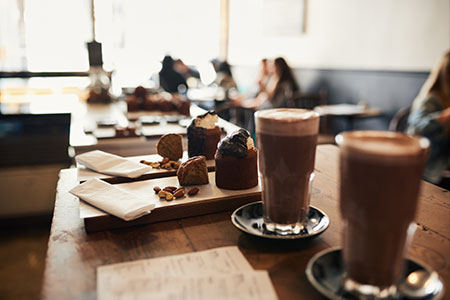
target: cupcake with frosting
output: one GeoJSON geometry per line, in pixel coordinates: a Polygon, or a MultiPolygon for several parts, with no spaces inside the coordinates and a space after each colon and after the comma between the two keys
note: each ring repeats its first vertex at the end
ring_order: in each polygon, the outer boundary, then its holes
{"type": "Polygon", "coordinates": [[[215,154],[215,173],[216,185],[220,188],[232,190],[240,190],[252,188],[258,185],[257,156],[257,150],[254,146],[254,143],[247,130],[241,129],[234,132],[230,135],[222,139],[219,143],[218,148],[215,154]]]}
{"type": "Polygon", "coordinates": [[[199,116],[198,116],[192,120],[191,124],[187,127],[188,149],[188,157],[201,156],[205,156],[207,160],[214,159],[214,155],[216,151],[218,142],[220,141],[221,135],[221,129],[216,124],[218,121],[218,115],[214,112],[208,112],[204,114],[199,116]]]}

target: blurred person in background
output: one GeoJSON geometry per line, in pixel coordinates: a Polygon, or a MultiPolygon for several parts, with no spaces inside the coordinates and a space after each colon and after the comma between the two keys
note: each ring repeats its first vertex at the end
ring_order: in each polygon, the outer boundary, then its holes
{"type": "Polygon", "coordinates": [[[190,79],[188,78],[193,78],[200,79],[200,74],[196,69],[185,64],[181,59],[177,59],[174,63],[174,69],[179,73],[183,75],[186,80],[190,79]]]}
{"type": "Polygon", "coordinates": [[[265,91],[268,83],[270,79],[270,75],[269,68],[270,63],[267,58],[262,58],[260,64],[260,74],[259,74],[257,83],[258,85],[258,93],[265,91]]]}
{"type": "Polygon", "coordinates": [[[283,57],[277,57],[270,66],[268,74],[269,74],[270,78],[264,88],[264,90],[261,90],[255,98],[251,99],[246,99],[241,96],[234,99],[234,105],[254,109],[262,109],[286,107],[289,100],[293,97],[294,93],[299,92],[299,87],[292,70],[283,57]]]}
{"type": "Polygon", "coordinates": [[[424,136],[429,139],[431,144],[429,156],[424,176],[425,180],[449,189],[449,178],[444,178],[442,174],[449,170],[450,162],[450,50],[442,58],[438,65],[433,69],[418,95],[414,101],[409,115],[407,133],[424,136]]]}
{"type": "Polygon", "coordinates": [[[212,65],[214,70],[217,74],[218,70],[218,68],[221,62],[218,58],[214,58],[210,60],[211,65],[212,65]]]}
{"type": "Polygon", "coordinates": [[[166,54],[162,62],[162,68],[159,73],[159,82],[161,87],[166,91],[172,93],[185,92],[187,88],[186,80],[183,75],[176,71],[174,67],[174,61],[172,57],[166,54]]]}
{"type": "Polygon", "coordinates": [[[231,68],[227,61],[224,61],[220,62],[217,68],[217,73],[216,78],[214,82],[216,84],[224,90],[226,95],[227,95],[230,90],[234,88],[235,89],[237,89],[237,85],[233,78],[232,71],[231,73],[231,68]]]}
{"type": "Polygon", "coordinates": [[[227,61],[219,62],[215,68],[216,72],[216,77],[213,83],[215,85],[219,88],[216,94],[216,98],[214,102],[214,108],[220,117],[224,119],[229,121],[232,116],[230,109],[230,95],[237,93],[237,85],[234,79],[232,74],[231,67],[227,61]]]}

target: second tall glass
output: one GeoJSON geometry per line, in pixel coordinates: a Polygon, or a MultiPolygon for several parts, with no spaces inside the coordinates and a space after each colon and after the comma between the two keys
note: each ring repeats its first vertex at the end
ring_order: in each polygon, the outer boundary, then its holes
{"type": "Polygon", "coordinates": [[[343,221],[343,256],[346,273],[344,288],[359,298],[370,299],[388,299],[395,298],[398,282],[404,271],[404,258],[416,227],[414,221],[423,172],[426,160],[429,143],[427,139],[399,133],[379,131],[354,131],[337,135],[336,140],[340,148],[340,210],[343,221]]]}

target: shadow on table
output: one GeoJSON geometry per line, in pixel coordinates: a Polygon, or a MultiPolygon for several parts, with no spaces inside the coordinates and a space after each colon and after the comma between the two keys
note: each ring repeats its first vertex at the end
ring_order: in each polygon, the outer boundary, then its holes
{"type": "Polygon", "coordinates": [[[241,248],[247,250],[254,250],[268,252],[291,251],[296,251],[306,249],[315,248],[321,244],[323,244],[323,249],[329,247],[323,243],[320,237],[311,238],[305,239],[289,240],[285,240],[269,239],[253,236],[245,233],[241,233],[239,237],[237,245],[241,248]]]}

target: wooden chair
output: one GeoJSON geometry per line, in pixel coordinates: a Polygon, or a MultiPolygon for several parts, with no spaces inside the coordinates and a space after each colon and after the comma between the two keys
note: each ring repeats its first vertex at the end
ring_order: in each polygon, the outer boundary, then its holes
{"type": "Polygon", "coordinates": [[[232,115],[231,122],[238,126],[243,128],[247,130],[254,136],[255,130],[254,117],[253,116],[256,111],[255,109],[250,108],[238,107],[234,107],[232,113],[232,115]]]}
{"type": "MultiPolygon", "coordinates": [[[[295,108],[300,108],[313,110],[317,106],[322,105],[326,105],[328,101],[328,93],[326,88],[321,88],[318,93],[303,93],[301,92],[295,93],[290,101],[288,101],[288,107],[295,108]]],[[[335,143],[334,139],[334,135],[331,134],[328,126],[327,117],[323,115],[320,119],[319,140],[319,144],[331,144],[335,143]]]]}
{"type": "MultiPolygon", "coordinates": [[[[229,103],[216,108],[216,112],[220,115],[226,110],[230,110],[230,122],[238,126],[247,129],[253,135],[255,131],[255,126],[253,116],[255,110],[250,108],[238,107],[232,107],[229,103]]],[[[297,108],[314,109],[315,106],[327,104],[327,88],[321,88],[318,93],[295,93],[287,102],[287,107],[293,108],[297,108]]],[[[321,118],[321,128],[326,128],[326,120],[321,118]]]]}
{"type": "Polygon", "coordinates": [[[306,93],[300,92],[294,93],[292,97],[288,102],[287,106],[289,107],[296,108],[313,109],[317,106],[322,105],[326,105],[327,101],[328,93],[326,88],[321,88],[318,93],[306,93]]]}

